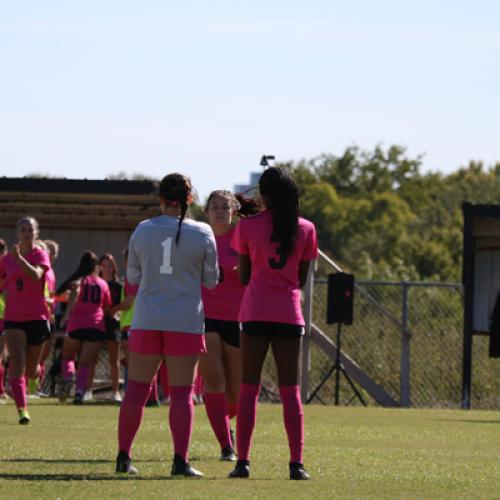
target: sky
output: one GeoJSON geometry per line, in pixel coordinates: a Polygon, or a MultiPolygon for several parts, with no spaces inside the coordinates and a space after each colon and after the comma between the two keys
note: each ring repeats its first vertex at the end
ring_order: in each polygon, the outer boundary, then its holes
{"type": "Polygon", "coordinates": [[[250,171],[258,171],[261,154],[274,154],[279,161],[310,159],[325,153],[340,155],[351,144],[370,150],[376,145],[403,145],[411,156],[423,154],[423,171],[451,172],[473,160],[483,160],[487,166],[500,160],[500,1],[448,1],[298,0],[203,0],[159,0],[13,1],[0,0],[0,176],[15,177],[32,174],[97,179],[122,172],[128,175],[139,173],[157,178],[175,170],[190,176],[202,201],[212,189],[228,188],[248,180],[250,171]]]}

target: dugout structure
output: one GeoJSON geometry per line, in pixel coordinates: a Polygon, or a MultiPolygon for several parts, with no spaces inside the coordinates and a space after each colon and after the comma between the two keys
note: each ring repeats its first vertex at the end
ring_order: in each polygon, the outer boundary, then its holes
{"type": "Polygon", "coordinates": [[[473,342],[474,337],[480,335],[490,336],[490,320],[500,288],[500,205],[476,205],[465,202],[462,205],[464,219],[463,234],[463,274],[464,296],[464,331],[463,354],[462,393],[462,407],[470,410],[472,391],[472,364],[473,342]]]}
{"type": "Polygon", "coordinates": [[[12,178],[0,177],[0,235],[10,246],[17,241],[15,225],[18,219],[24,216],[34,216],[40,224],[40,239],[55,239],[60,245],[60,255],[54,266],[58,282],[68,277],[76,268],[83,252],[88,249],[93,251],[99,256],[106,252],[112,253],[118,261],[120,275],[124,275],[122,252],[127,245],[131,233],[140,221],[159,214],[158,200],[153,194],[154,189],[151,181],[54,179],[50,178],[12,178]]]}

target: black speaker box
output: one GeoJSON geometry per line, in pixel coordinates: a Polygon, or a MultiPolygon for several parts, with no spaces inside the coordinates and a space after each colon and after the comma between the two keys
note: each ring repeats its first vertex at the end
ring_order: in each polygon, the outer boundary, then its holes
{"type": "Polygon", "coordinates": [[[337,273],[328,275],[328,290],[327,313],[327,323],[332,324],[337,323],[342,324],[351,325],[353,321],[354,280],[354,275],[345,273],[337,273]]]}

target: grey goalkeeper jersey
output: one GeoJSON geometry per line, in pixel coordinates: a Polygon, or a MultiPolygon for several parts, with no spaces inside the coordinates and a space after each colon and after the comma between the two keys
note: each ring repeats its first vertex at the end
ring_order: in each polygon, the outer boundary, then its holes
{"type": "Polygon", "coordinates": [[[182,223],[179,243],[175,242],[178,225],[178,218],[166,215],[162,215],[144,221],[139,224],[130,238],[127,272],[127,278],[130,283],[140,285],[136,297],[132,328],[141,329],[198,333],[204,333],[204,316],[201,295],[201,285],[212,289],[218,283],[219,271],[215,238],[211,228],[208,224],[186,219],[182,223]]]}

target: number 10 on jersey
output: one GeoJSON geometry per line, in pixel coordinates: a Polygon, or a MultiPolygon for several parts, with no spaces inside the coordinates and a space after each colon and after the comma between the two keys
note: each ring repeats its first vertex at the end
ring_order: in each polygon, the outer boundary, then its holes
{"type": "Polygon", "coordinates": [[[163,254],[162,263],[160,267],[160,274],[173,274],[173,268],[171,264],[172,237],[168,237],[168,238],[164,240],[161,244],[163,248],[163,254]]]}

